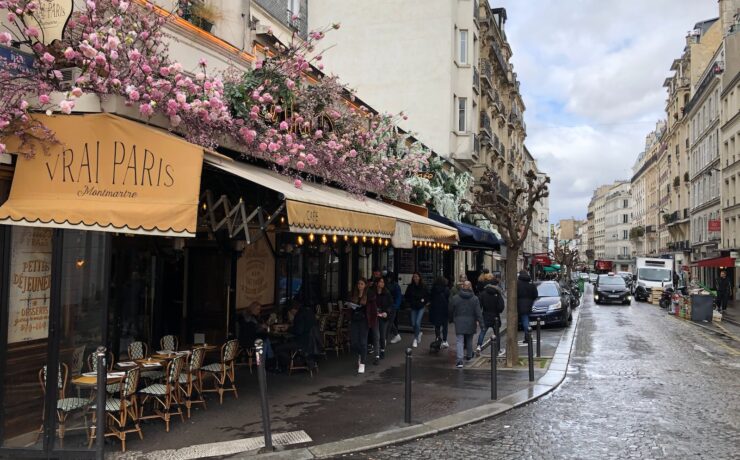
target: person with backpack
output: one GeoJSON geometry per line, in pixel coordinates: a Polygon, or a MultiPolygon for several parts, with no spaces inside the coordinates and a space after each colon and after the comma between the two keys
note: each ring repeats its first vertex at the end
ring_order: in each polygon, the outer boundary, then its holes
{"type": "MultiPolygon", "coordinates": [[[[477,352],[480,353],[484,340],[486,334],[489,328],[492,329],[495,336],[499,336],[500,331],[501,319],[500,315],[505,310],[505,302],[503,292],[499,286],[499,282],[495,277],[490,279],[479,295],[480,302],[483,315],[484,323],[479,334],[478,339],[477,352]]],[[[504,354],[505,350],[500,350],[499,355],[504,354]]]]}
{"type": "Polygon", "coordinates": [[[475,333],[477,324],[485,324],[482,316],[479,299],[474,295],[471,281],[466,281],[458,294],[454,296],[449,306],[449,316],[455,325],[456,341],[456,368],[463,368],[463,357],[467,360],[472,359],[473,350],[472,347],[472,338],[475,333]]]}

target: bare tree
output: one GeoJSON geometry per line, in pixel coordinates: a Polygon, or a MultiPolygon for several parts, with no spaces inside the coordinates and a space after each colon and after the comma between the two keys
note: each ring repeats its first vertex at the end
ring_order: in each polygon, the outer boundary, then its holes
{"type": "Polygon", "coordinates": [[[509,194],[496,172],[489,169],[473,187],[474,200],[473,211],[482,215],[495,225],[505,241],[507,252],[505,267],[505,278],[507,293],[507,332],[506,343],[507,366],[512,367],[518,360],[517,331],[518,327],[517,298],[517,260],[523,244],[527,237],[535,214],[535,204],[549,195],[548,185],[550,181],[549,177],[540,178],[532,169],[525,174],[526,182],[520,186],[513,187],[509,194]]]}
{"type": "Polygon", "coordinates": [[[560,241],[553,233],[554,247],[553,254],[553,258],[561,267],[565,267],[566,280],[570,279],[572,269],[579,260],[579,251],[570,247],[570,240],[566,240],[560,241]]]}

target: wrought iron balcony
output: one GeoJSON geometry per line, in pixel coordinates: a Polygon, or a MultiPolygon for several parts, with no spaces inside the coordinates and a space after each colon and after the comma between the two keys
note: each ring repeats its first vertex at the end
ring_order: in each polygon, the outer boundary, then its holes
{"type": "Polygon", "coordinates": [[[493,75],[492,67],[490,61],[485,59],[481,59],[481,75],[483,82],[488,84],[491,89],[493,85],[493,79],[492,75],[493,75]]]}
{"type": "Polygon", "coordinates": [[[484,111],[480,111],[480,127],[481,131],[485,132],[488,136],[492,138],[493,134],[491,126],[491,121],[489,115],[484,111]]]}
{"type": "Polygon", "coordinates": [[[473,67],[473,89],[474,89],[476,93],[480,93],[480,75],[477,67],[473,67]]]}

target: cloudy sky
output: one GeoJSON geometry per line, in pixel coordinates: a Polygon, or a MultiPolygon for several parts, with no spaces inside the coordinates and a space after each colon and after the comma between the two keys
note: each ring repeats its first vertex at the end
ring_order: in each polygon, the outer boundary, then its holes
{"type": "Polygon", "coordinates": [[[508,19],[505,29],[514,54],[512,59],[519,77],[526,107],[525,118],[528,134],[526,142],[529,150],[538,160],[540,168],[552,176],[550,204],[552,221],[571,217],[584,218],[592,190],[601,184],[630,177],[632,164],[643,148],[645,136],[663,116],[666,94],[662,84],[668,75],[672,60],[680,56],[685,43],[685,36],[695,23],[718,15],[718,0],[490,0],[493,7],[503,6],[507,9],[508,19]]]}

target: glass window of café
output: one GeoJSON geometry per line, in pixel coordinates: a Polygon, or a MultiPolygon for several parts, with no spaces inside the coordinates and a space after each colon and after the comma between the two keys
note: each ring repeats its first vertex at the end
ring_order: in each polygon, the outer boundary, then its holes
{"type": "Polygon", "coordinates": [[[3,449],[87,451],[92,389],[75,385],[75,379],[90,369],[88,361],[93,351],[106,342],[105,327],[108,286],[110,235],[100,232],[73,230],[55,230],[41,227],[1,226],[3,249],[2,260],[3,272],[0,320],[0,339],[3,345],[0,354],[0,440],[3,449]],[[46,407],[58,409],[44,411],[46,407]]]}

